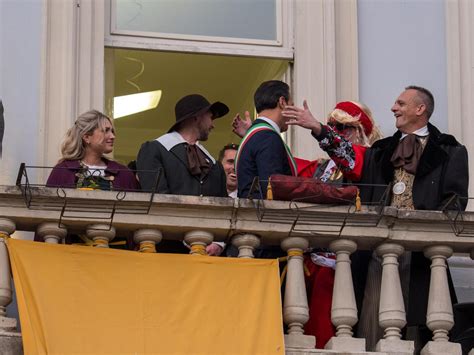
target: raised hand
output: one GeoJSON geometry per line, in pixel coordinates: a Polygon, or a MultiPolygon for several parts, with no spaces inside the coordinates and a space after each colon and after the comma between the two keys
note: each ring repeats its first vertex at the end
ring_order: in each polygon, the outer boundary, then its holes
{"type": "Polygon", "coordinates": [[[245,117],[243,120],[240,116],[240,114],[238,114],[233,118],[232,125],[233,128],[232,131],[241,138],[244,137],[247,131],[250,127],[252,124],[252,120],[251,120],[249,111],[245,111],[245,117]]]}
{"type": "Polygon", "coordinates": [[[286,123],[289,125],[297,125],[307,129],[311,129],[315,135],[319,135],[321,132],[321,126],[320,121],[315,118],[312,114],[310,110],[306,100],[303,100],[303,109],[296,106],[286,106],[282,113],[283,117],[289,120],[286,123]]]}

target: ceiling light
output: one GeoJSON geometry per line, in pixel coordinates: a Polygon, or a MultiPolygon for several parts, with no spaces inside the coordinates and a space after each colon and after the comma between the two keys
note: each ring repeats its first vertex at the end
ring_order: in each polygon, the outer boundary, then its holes
{"type": "Polygon", "coordinates": [[[162,94],[161,90],[152,91],[115,97],[114,98],[114,111],[113,118],[115,119],[126,116],[145,111],[156,108],[158,105],[162,94]]]}

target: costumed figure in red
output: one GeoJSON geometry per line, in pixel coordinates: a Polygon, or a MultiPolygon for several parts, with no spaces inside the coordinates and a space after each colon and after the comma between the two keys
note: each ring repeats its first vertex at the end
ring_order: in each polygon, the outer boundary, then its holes
{"type": "MultiPolygon", "coordinates": [[[[374,124],[370,110],[364,104],[349,101],[338,103],[333,111],[328,115],[326,128],[328,137],[320,141],[320,147],[330,155],[332,159],[321,159],[313,161],[297,159],[298,171],[298,176],[313,177],[324,182],[339,182],[358,181],[362,175],[363,160],[366,149],[374,142],[381,137],[380,131],[374,124]],[[355,154],[352,166],[347,165],[348,159],[341,159],[332,151],[340,149],[344,152],[346,144],[351,144],[355,154]]],[[[309,319],[305,326],[305,333],[316,336],[316,348],[323,348],[330,339],[336,333],[331,321],[331,310],[335,271],[335,254],[324,251],[314,250],[305,254],[304,264],[307,270],[306,280],[309,310],[309,319]]],[[[288,110],[298,111],[288,106],[288,110]]]]}
{"type": "MultiPolygon", "coordinates": [[[[361,103],[347,101],[338,103],[334,109],[328,116],[326,125],[321,125],[321,134],[315,138],[319,141],[320,147],[329,155],[329,159],[320,159],[312,161],[296,158],[298,176],[315,178],[324,182],[343,182],[358,181],[361,177],[365,151],[374,142],[382,136],[380,130],[375,126],[370,109],[361,103]]],[[[305,253],[306,282],[309,310],[309,319],[305,326],[305,334],[316,336],[316,348],[323,348],[330,338],[336,334],[331,321],[331,309],[335,270],[335,254],[319,249],[305,253]]],[[[316,122],[320,124],[311,113],[305,100],[302,108],[294,106],[287,106],[282,114],[289,119],[288,123],[308,128],[316,122]]],[[[233,130],[238,135],[243,136],[251,124],[250,115],[247,111],[243,120],[238,114],[233,121],[233,130]]]]}

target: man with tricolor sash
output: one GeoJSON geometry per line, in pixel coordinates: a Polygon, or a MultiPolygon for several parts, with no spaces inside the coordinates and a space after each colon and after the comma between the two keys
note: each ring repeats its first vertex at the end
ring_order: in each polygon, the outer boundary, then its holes
{"type": "MultiPolygon", "coordinates": [[[[268,183],[268,179],[272,174],[297,175],[297,169],[295,161],[289,149],[284,142],[280,134],[288,129],[287,119],[283,117],[282,112],[286,106],[293,104],[289,87],[286,83],[276,80],[271,80],[261,84],[254,94],[255,105],[258,116],[243,138],[236,156],[236,171],[238,179],[238,197],[248,198],[254,177],[259,178],[261,189],[264,194],[268,183]]],[[[263,198],[259,191],[252,191],[254,198],[263,198]]]]}

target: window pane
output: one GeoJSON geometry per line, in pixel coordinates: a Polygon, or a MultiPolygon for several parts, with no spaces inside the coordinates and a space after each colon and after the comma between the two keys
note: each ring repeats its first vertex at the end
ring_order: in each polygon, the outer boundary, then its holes
{"type": "Polygon", "coordinates": [[[225,117],[217,119],[208,141],[203,143],[216,159],[219,151],[227,143],[237,143],[241,140],[231,131],[231,119],[239,112],[242,116],[246,110],[254,112],[253,95],[257,87],[265,80],[281,79],[288,67],[288,61],[272,59],[225,56],[117,49],[106,48],[106,106],[108,113],[112,118],[114,97],[161,90],[161,96],[158,106],[154,109],[115,119],[116,137],[114,158],[124,163],[134,160],[142,143],[156,138],[167,132],[175,121],[174,106],[179,99],[188,94],[198,93],[204,95],[210,102],[221,101],[229,105],[230,111],[225,117]]]}
{"type": "Polygon", "coordinates": [[[277,40],[277,0],[116,0],[116,25],[118,30],[162,33],[169,34],[192,35],[267,40],[277,40]]]}

